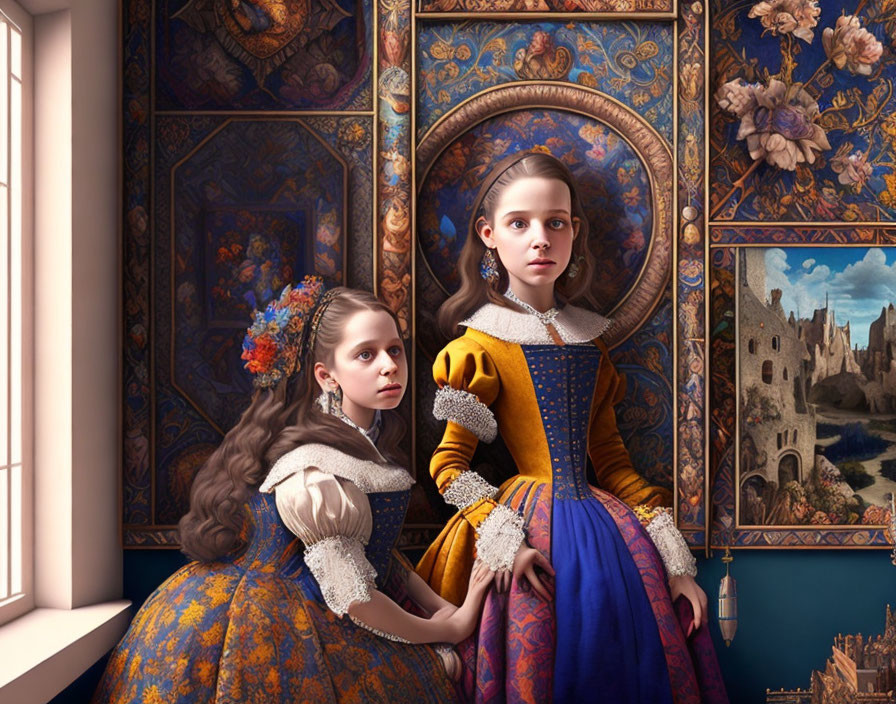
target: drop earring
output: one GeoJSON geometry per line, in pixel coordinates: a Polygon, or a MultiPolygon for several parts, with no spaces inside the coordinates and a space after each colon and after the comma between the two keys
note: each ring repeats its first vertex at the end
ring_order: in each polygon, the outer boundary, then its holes
{"type": "Polygon", "coordinates": [[[489,285],[493,287],[497,284],[499,277],[497,258],[492,248],[487,247],[482,256],[480,263],[480,275],[489,285]]]}
{"type": "Polygon", "coordinates": [[[323,413],[333,415],[338,417],[342,417],[342,391],[340,387],[335,384],[331,384],[331,389],[322,392],[317,398],[317,402],[320,408],[323,413]]]}

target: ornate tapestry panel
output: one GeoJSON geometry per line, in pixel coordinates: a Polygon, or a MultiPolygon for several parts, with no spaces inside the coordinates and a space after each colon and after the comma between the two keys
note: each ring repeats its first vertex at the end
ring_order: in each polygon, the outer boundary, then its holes
{"type": "Polygon", "coordinates": [[[485,16],[491,13],[543,13],[548,12],[571,13],[591,13],[629,15],[644,13],[653,16],[657,13],[668,13],[674,11],[674,0],[418,0],[420,13],[480,13],[485,16]]]}
{"type": "Polygon", "coordinates": [[[716,220],[805,222],[832,221],[865,222],[890,221],[896,216],[896,171],[893,164],[896,123],[892,114],[896,71],[892,43],[896,22],[890,3],[884,0],[856,1],[844,4],[828,0],[796,0],[785,2],[736,3],[714,0],[711,43],[713,54],[710,90],[716,94],[711,103],[711,215],[716,220]]]}
{"type": "Polygon", "coordinates": [[[419,139],[445,114],[465,101],[491,87],[523,81],[568,83],[600,91],[641,115],[671,144],[674,127],[672,86],[673,32],[670,24],[654,22],[624,23],[577,22],[573,23],[545,22],[528,23],[458,22],[427,24],[418,41],[417,130],[419,139]]]}
{"type": "Polygon", "coordinates": [[[371,109],[370,77],[372,66],[372,2],[356,0],[161,0],[156,6],[156,105],[161,110],[371,109]]]}
{"type": "Polygon", "coordinates": [[[678,187],[676,287],[677,338],[676,342],[677,454],[675,505],[679,527],[691,545],[704,545],[706,541],[706,486],[705,419],[706,415],[705,352],[705,270],[704,189],[706,181],[705,160],[705,103],[704,92],[706,60],[703,4],[699,1],[682,4],[677,27],[678,37],[678,126],[678,187]]]}

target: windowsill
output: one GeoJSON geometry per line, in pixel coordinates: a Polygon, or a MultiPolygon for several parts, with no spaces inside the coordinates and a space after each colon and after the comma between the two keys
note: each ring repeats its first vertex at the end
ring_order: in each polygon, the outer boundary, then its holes
{"type": "Polygon", "coordinates": [[[130,601],[120,600],[71,610],[38,608],[0,627],[0,650],[3,654],[0,664],[0,700],[25,704],[45,704],[97,661],[117,643],[130,623],[130,601]]]}

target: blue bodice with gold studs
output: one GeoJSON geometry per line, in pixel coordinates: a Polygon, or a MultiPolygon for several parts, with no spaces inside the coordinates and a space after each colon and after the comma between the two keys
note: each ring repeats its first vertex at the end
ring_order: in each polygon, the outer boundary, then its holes
{"type": "Polygon", "coordinates": [[[380,589],[386,581],[391,563],[391,551],[396,548],[403,524],[410,497],[410,490],[373,493],[367,495],[373,518],[373,526],[370,539],[365,551],[368,560],[373,566],[377,573],[377,585],[380,589]]]}
{"type": "Polygon", "coordinates": [[[526,345],[522,347],[529,367],[551,455],[553,494],[555,498],[568,499],[591,498],[586,475],[587,447],[586,443],[591,401],[601,356],[599,348],[592,344],[563,346],[551,345],[526,345]]]}

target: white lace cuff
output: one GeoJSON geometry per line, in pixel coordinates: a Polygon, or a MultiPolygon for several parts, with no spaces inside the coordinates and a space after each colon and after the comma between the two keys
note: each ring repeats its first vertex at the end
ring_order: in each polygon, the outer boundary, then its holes
{"type": "Polygon", "coordinates": [[[363,603],[371,600],[370,591],[374,586],[376,571],[366,558],[363,545],[360,540],[339,536],[331,536],[307,546],[304,552],[304,560],[317,581],[327,606],[337,615],[341,617],[347,612],[350,605],[355,602],[363,603]]]}
{"type": "Polygon", "coordinates": [[[445,501],[462,511],[483,498],[493,498],[498,494],[498,489],[489,483],[477,473],[472,471],[464,471],[455,478],[444,492],[443,497],[445,501]]]}
{"type": "Polygon", "coordinates": [[[476,548],[478,558],[494,571],[512,569],[514,557],[525,537],[522,517],[509,507],[500,504],[495,506],[479,527],[476,548]]]}
{"type": "Polygon", "coordinates": [[[657,513],[655,517],[649,522],[646,528],[660,555],[670,577],[675,576],[687,575],[695,577],[697,573],[696,560],[680,532],[673,523],[671,512],[664,510],[657,513]]]}
{"type": "Polygon", "coordinates": [[[410,643],[410,641],[402,637],[379,630],[350,615],[349,617],[353,623],[360,627],[365,629],[378,636],[391,641],[403,643],[410,643]]]}
{"type": "Polygon", "coordinates": [[[497,423],[491,410],[477,398],[475,394],[445,385],[436,392],[433,409],[434,417],[439,420],[449,420],[462,426],[474,434],[481,440],[485,442],[492,442],[497,435],[497,423]]]}

